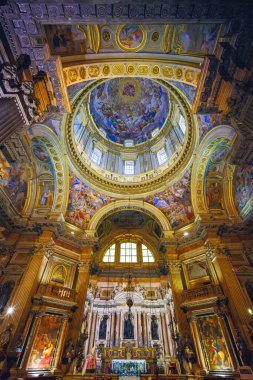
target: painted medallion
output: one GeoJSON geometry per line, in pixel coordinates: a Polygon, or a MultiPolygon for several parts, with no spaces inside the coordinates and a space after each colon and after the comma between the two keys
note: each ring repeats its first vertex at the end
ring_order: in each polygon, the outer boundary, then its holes
{"type": "Polygon", "coordinates": [[[146,41],[146,32],[142,27],[142,26],[135,24],[131,24],[129,25],[120,25],[117,31],[117,36],[116,34],[117,42],[118,44],[121,49],[127,51],[137,51],[141,49],[144,45],[146,41]]]}

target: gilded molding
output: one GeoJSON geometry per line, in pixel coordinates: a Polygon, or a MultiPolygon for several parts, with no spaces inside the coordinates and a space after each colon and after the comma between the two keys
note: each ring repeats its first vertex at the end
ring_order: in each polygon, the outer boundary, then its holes
{"type": "Polygon", "coordinates": [[[83,81],[87,81],[93,79],[109,79],[121,76],[126,76],[133,77],[144,76],[150,78],[154,78],[166,80],[173,80],[190,84],[190,85],[197,86],[200,73],[200,65],[195,63],[189,62],[183,60],[173,61],[168,60],[163,62],[161,59],[157,60],[153,60],[132,58],[134,59],[130,59],[122,61],[113,59],[111,62],[108,58],[104,63],[101,59],[93,62],[80,63],[79,65],[69,63],[65,63],[66,66],[63,69],[63,74],[65,79],[66,87],[83,81]]]}

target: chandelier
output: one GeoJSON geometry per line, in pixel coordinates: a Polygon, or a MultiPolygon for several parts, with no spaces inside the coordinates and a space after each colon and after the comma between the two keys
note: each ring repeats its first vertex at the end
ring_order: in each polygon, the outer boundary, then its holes
{"type": "Polygon", "coordinates": [[[134,287],[132,283],[132,276],[129,269],[129,271],[127,285],[125,289],[126,293],[127,291],[126,298],[126,303],[129,309],[129,313],[131,313],[131,308],[133,305],[133,293],[135,288],[134,287]]]}

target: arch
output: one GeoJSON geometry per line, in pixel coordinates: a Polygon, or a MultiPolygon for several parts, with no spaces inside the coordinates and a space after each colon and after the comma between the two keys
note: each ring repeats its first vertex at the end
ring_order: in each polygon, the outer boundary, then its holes
{"type": "Polygon", "coordinates": [[[196,60],[199,62],[183,61],[169,60],[167,55],[165,59],[156,60],[146,59],[136,61],[128,59],[123,61],[115,60],[108,63],[102,62],[82,63],[78,65],[67,66],[63,68],[63,72],[66,85],[67,86],[91,80],[109,78],[107,79],[116,78],[121,76],[136,77],[144,77],[158,79],[171,80],[186,83],[195,86],[197,86],[200,73],[200,64],[203,60],[200,58],[196,60]]]}
{"type": "Polygon", "coordinates": [[[86,232],[88,236],[94,236],[99,224],[104,218],[117,211],[126,210],[137,210],[149,215],[153,217],[161,227],[163,233],[165,237],[169,237],[173,232],[170,224],[168,220],[164,214],[159,209],[152,205],[146,202],[138,200],[120,200],[113,202],[106,205],[97,211],[92,218],[89,223],[86,232]]]}
{"type": "MultiPolygon", "coordinates": [[[[222,125],[214,128],[206,135],[197,150],[192,170],[191,185],[192,202],[195,215],[200,214],[210,214],[206,199],[206,176],[211,159],[218,148],[219,147],[223,147],[228,149],[223,160],[226,160],[231,148],[234,143],[237,136],[232,126],[222,125]]],[[[235,216],[236,213],[235,209],[231,205],[231,190],[224,198],[225,208],[229,215],[235,216]]],[[[227,168],[225,168],[222,175],[229,175],[227,168]]]]}
{"type": "Polygon", "coordinates": [[[35,140],[36,143],[40,143],[43,148],[47,151],[52,163],[55,180],[55,191],[53,203],[51,210],[51,216],[56,216],[62,214],[66,211],[67,205],[68,194],[67,194],[69,187],[68,166],[67,161],[62,152],[63,150],[58,139],[51,129],[45,125],[39,124],[34,124],[29,131],[30,138],[35,140]]]}

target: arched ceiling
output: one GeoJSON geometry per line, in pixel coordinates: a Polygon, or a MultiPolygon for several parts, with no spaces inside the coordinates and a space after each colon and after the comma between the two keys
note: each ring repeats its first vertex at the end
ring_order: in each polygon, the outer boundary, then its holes
{"type": "Polygon", "coordinates": [[[55,96],[54,104],[58,106],[60,120],[65,111],[63,123],[55,122],[53,114],[44,124],[36,125],[18,135],[0,152],[1,174],[0,200],[7,214],[18,215],[16,220],[42,223],[49,220],[67,226],[71,230],[94,235],[102,220],[109,218],[116,212],[121,213],[126,210],[133,212],[144,212],[171,236],[173,231],[185,228],[196,220],[241,220],[252,214],[252,167],[235,167],[229,164],[229,154],[235,147],[234,139],[228,135],[230,127],[224,128],[219,113],[192,115],[192,106],[196,89],[198,85],[204,57],[217,52],[220,33],[226,34],[227,26],[221,24],[225,17],[221,11],[210,16],[196,15],[192,3],[189,21],[182,23],[178,6],[174,16],[165,3],[159,6],[160,11],[151,17],[148,12],[149,6],[143,4],[143,14],[132,15],[132,6],[128,5],[125,16],[126,24],[120,19],[124,11],[117,8],[118,4],[111,4],[111,15],[105,6],[77,4],[69,6],[40,2],[30,5],[29,1],[17,7],[13,26],[11,48],[30,55],[33,63],[38,69],[46,72],[50,78],[49,90],[55,96]],[[92,144],[104,153],[113,147],[116,158],[123,152],[123,161],[138,159],[142,155],[143,171],[134,176],[124,176],[112,166],[108,169],[94,164],[75,138],[74,125],[81,106],[86,112],[82,120],[91,123],[92,144]],[[156,155],[166,138],[166,122],[171,116],[171,126],[179,120],[173,117],[178,106],[186,121],[186,133],[174,155],[165,165],[150,168],[145,155],[150,152],[156,155]],[[127,138],[134,141],[134,147],[126,148],[123,143],[127,138]],[[150,135],[158,125],[160,131],[157,136],[150,135]],[[27,20],[26,34],[22,33],[24,20],[27,20]],[[145,13],[145,23],[138,24],[137,19],[142,19],[145,13]],[[100,128],[105,131],[106,137],[99,133],[100,128]],[[203,21],[197,23],[198,16],[203,21]],[[83,23],[88,16],[89,22],[83,23]],[[225,152],[224,143],[228,148],[225,152]]]}

